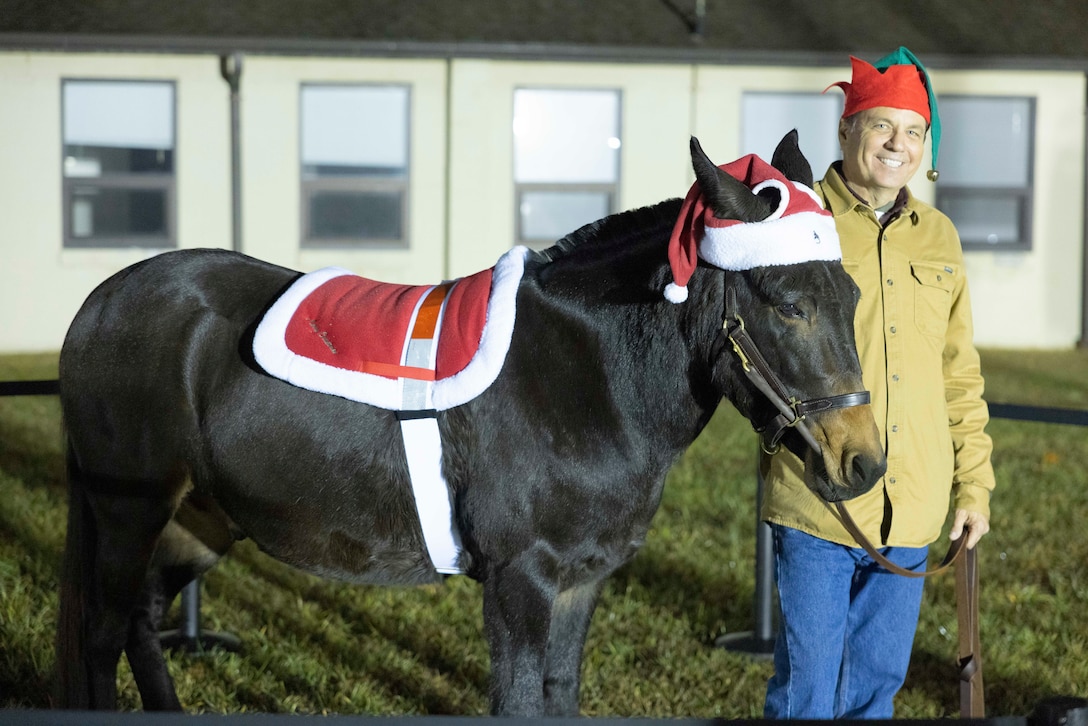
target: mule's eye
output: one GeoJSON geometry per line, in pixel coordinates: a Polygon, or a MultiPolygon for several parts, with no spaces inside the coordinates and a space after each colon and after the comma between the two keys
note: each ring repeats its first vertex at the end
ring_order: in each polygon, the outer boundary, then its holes
{"type": "Polygon", "coordinates": [[[794,319],[802,319],[805,317],[803,312],[797,304],[788,303],[777,306],[779,313],[784,317],[794,319]]]}

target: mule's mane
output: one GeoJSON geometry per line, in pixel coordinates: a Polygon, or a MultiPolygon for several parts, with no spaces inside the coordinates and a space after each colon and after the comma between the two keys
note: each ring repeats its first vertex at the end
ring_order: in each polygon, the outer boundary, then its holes
{"type": "Polygon", "coordinates": [[[563,237],[550,247],[538,252],[545,262],[553,262],[589,245],[626,245],[671,229],[679,213],[681,199],[675,198],[652,205],[615,214],[585,225],[563,237]]]}

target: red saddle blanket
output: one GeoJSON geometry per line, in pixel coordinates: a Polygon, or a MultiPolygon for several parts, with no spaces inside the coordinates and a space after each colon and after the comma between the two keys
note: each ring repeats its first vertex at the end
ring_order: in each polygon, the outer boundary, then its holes
{"type": "Polygon", "coordinates": [[[302,276],[287,289],[259,322],[253,343],[257,362],[270,374],[303,387],[394,410],[422,407],[405,396],[405,381],[426,381],[429,407],[441,410],[467,402],[487,388],[496,379],[508,349],[514,325],[517,289],[524,267],[526,248],[518,247],[505,254],[493,268],[440,285],[421,286],[384,283],[364,278],[340,268],[325,268],[302,276]]]}

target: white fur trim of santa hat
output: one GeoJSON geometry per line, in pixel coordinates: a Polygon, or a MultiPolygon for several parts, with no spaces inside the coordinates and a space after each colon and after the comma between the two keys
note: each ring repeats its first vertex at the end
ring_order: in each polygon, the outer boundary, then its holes
{"type": "Polygon", "coordinates": [[[675,225],[669,247],[669,258],[674,280],[667,285],[663,295],[672,302],[679,303],[687,299],[687,284],[700,258],[719,268],[733,271],[814,261],[841,261],[841,247],[832,215],[824,209],[814,191],[805,185],[787,179],[776,169],[755,155],[749,155],[719,168],[744,183],[755,193],[770,188],[777,189],[779,201],[776,209],[764,220],[756,222],[717,219],[706,205],[697,182],[690,189],[675,225]]]}

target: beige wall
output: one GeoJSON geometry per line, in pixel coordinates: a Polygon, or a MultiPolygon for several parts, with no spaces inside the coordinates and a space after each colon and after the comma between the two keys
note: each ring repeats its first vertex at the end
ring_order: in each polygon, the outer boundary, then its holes
{"type": "Polygon", "coordinates": [[[978,344],[1018,348],[1062,348],[1075,346],[1080,336],[1083,280],[1083,258],[1085,127],[1085,77],[1079,73],[1007,72],[946,72],[933,75],[934,85],[943,93],[1001,96],[1036,96],[1035,117],[1034,179],[1032,250],[1025,252],[969,252],[966,256],[978,344]]]}
{"type": "Polygon", "coordinates": [[[308,271],[326,266],[344,267],[371,278],[393,282],[426,283],[439,281],[444,275],[445,242],[446,94],[446,64],[442,61],[412,60],[337,60],[247,57],[244,62],[242,80],[243,252],[295,269],[308,271]],[[324,250],[301,250],[299,86],[304,82],[357,83],[401,83],[411,86],[408,249],[324,250]]]}
{"type": "MultiPolygon", "coordinates": [[[[843,78],[846,69],[514,62],[466,59],[438,60],[320,59],[246,56],[242,76],[243,252],[302,271],[335,264],[374,278],[398,282],[431,282],[488,268],[513,243],[515,232],[512,145],[512,92],[518,86],[616,88],[622,92],[620,208],[628,209],[684,194],[692,181],[687,149],[688,135],[696,134],[713,160],[722,163],[740,157],[740,101],[745,90],[813,92],[843,78]],[[408,250],[300,251],[299,88],[300,82],[402,82],[412,85],[411,177],[408,250]]],[[[62,250],[60,87],[62,78],[158,79],[177,83],[177,226],[179,247],[231,247],[229,96],[215,57],[44,53],[0,53],[0,308],[6,313],[0,327],[0,353],[58,349],[69,321],[92,288],[109,275],[155,250],[62,250]]],[[[1076,72],[933,72],[940,93],[1036,96],[1034,248],[1027,252],[968,252],[967,259],[975,309],[977,342],[992,347],[1069,348],[1081,335],[1085,76],[1076,72]]],[[[935,188],[920,173],[911,186],[916,195],[932,203],[935,188]]]]}
{"type": "Polygon", "coordinates": [[[543,87],[619,89],[622,93],[620,183],[620,209],[631,209],[685,194],[691,181],[689,156],[691,68],[684,66],[504,62],[481,60],[454,60],[451,85],[450,274],[458,277],[487,267],[512,246],[516,234],[514,201],[512,117],[514,88],[524,86],[543,87]]]}
{"type": "Polygon", "coordinates": [[[155,252],[139,250],[66,250],[62,248],[61,109],[61,80],[67,78],[139,79],[170,80],[176,82],[177,156],[177,227],[179,247],[230,246],[229,120],[225,84],[219,77],[217,58],[141,55],[0,53],[0,310],[5,311],[0,328],[0,352],[58,350],[68,324],[87,294],[101,281],[119,269],[155,252]]]}

